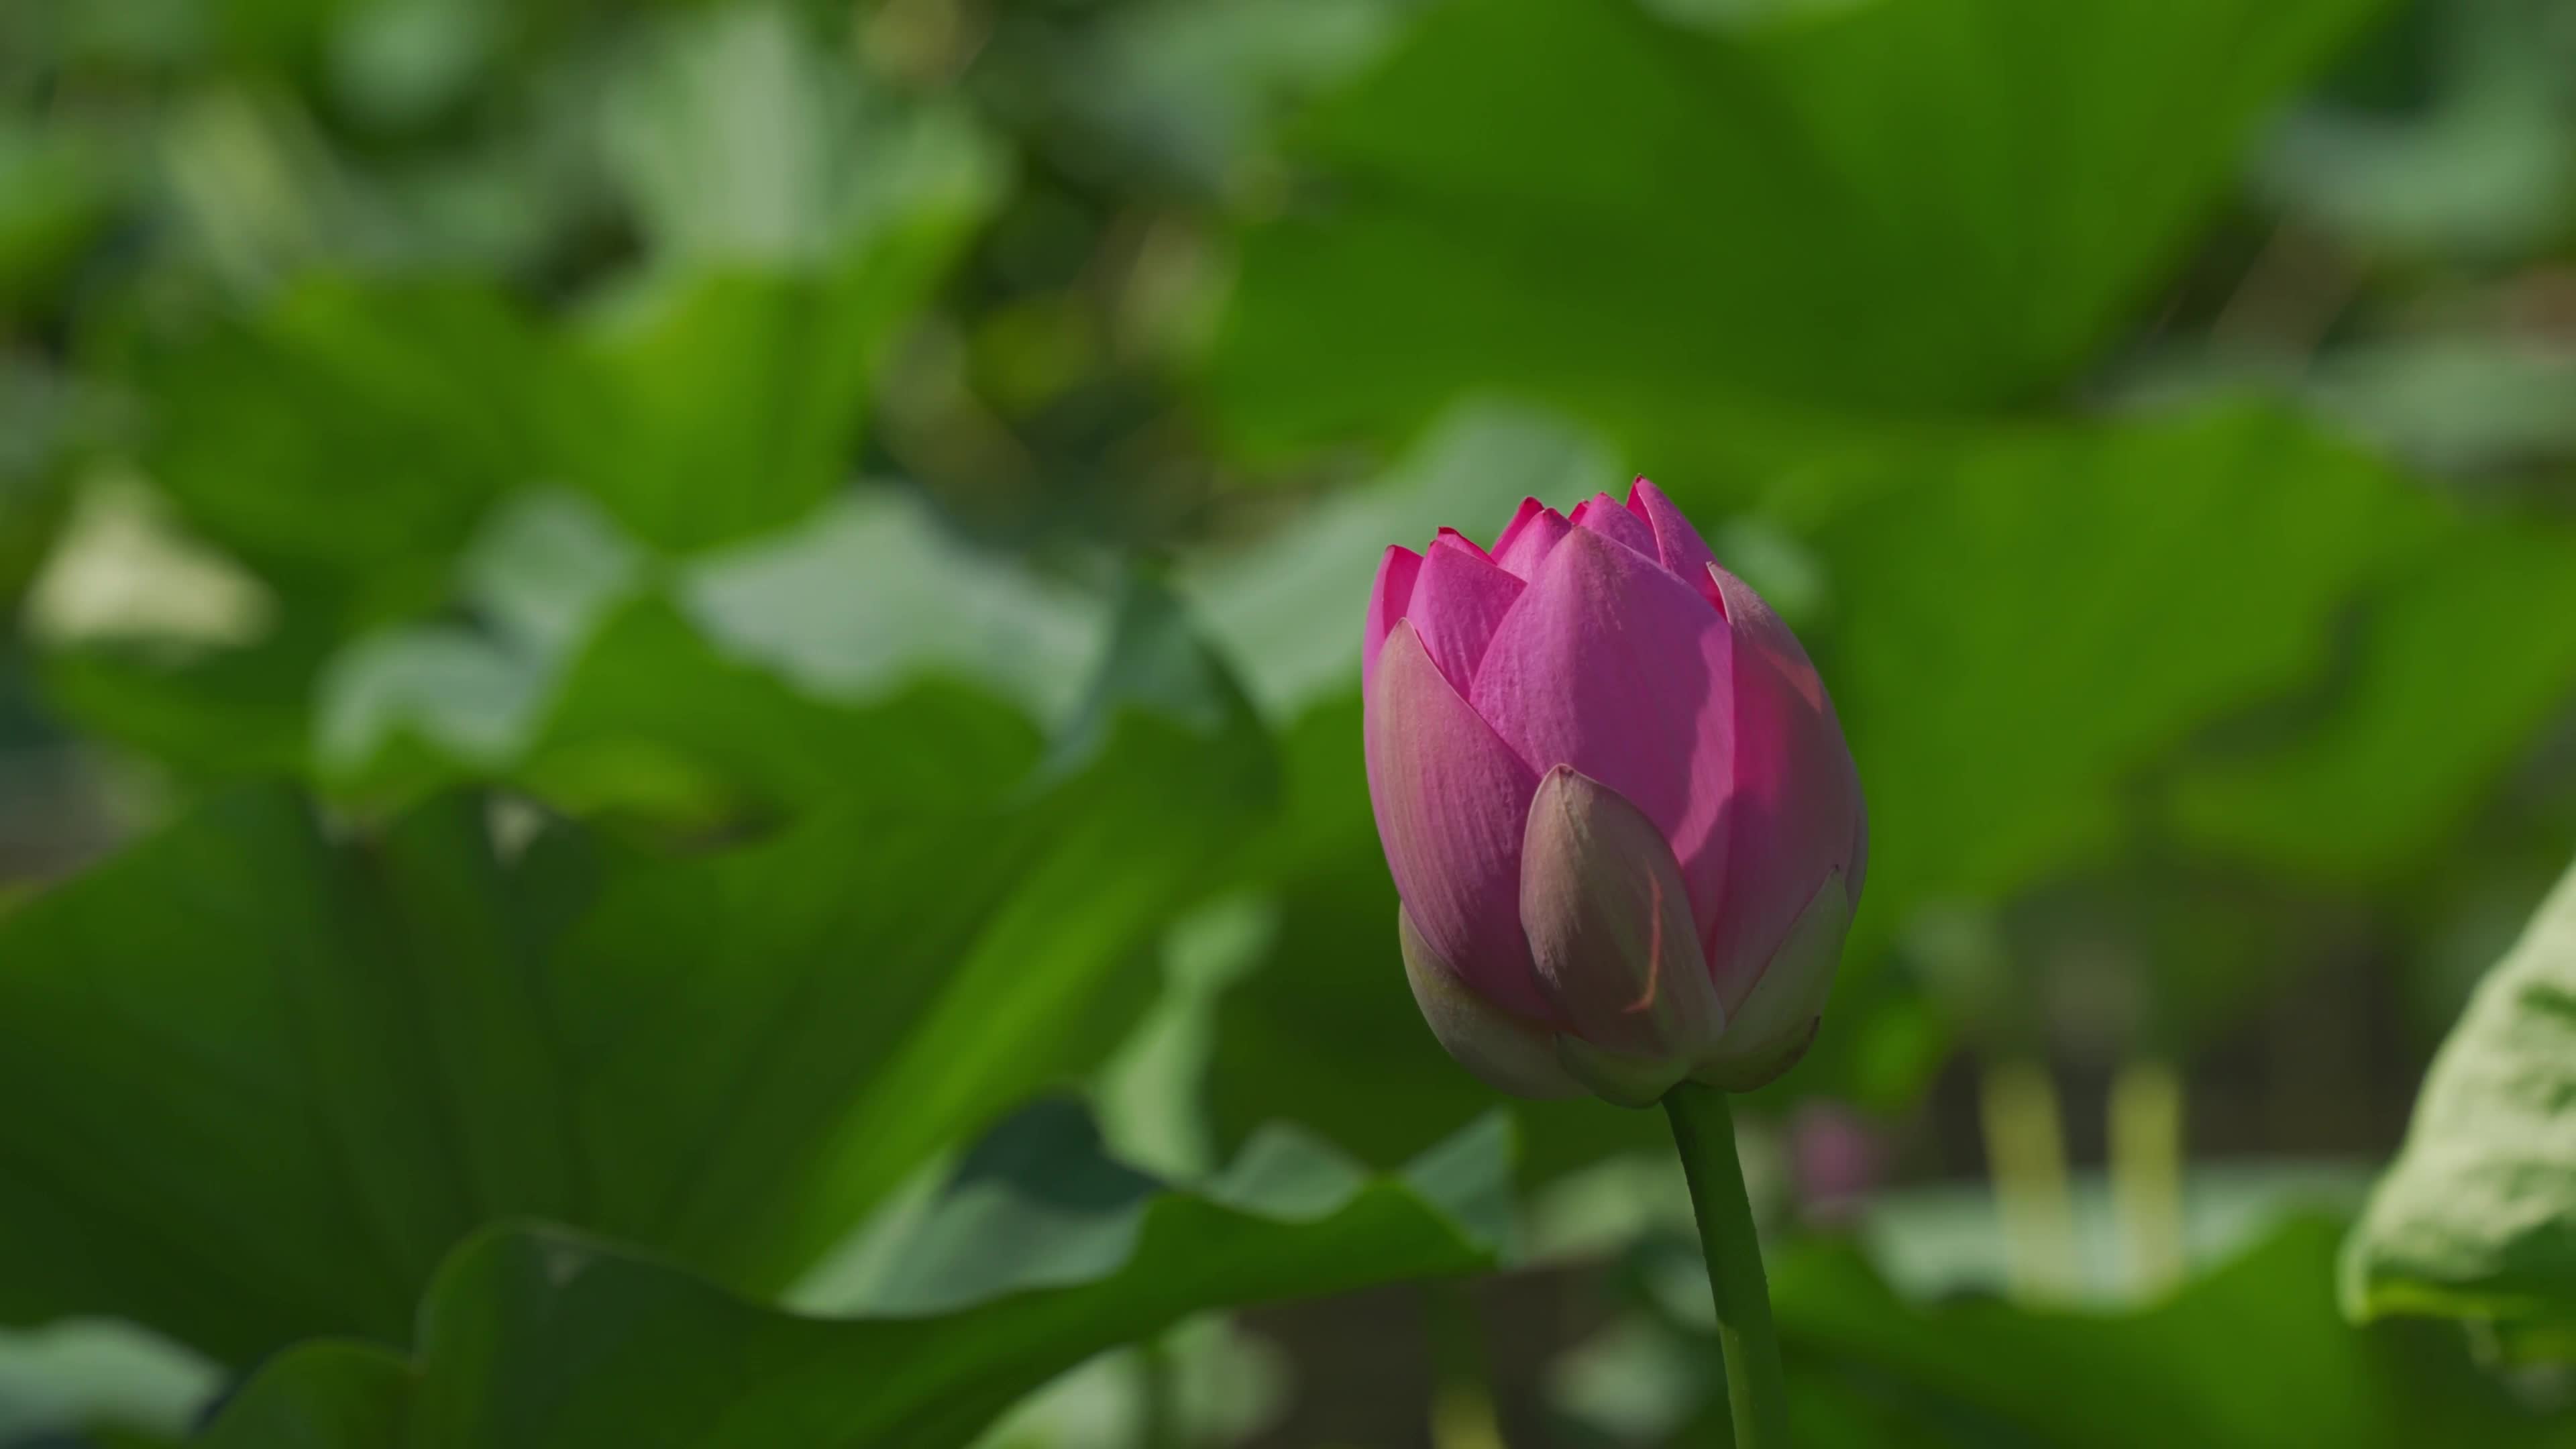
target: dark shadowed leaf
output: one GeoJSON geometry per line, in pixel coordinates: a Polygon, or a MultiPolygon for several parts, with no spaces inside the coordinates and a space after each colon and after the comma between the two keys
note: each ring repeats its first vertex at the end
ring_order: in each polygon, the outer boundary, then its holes
{"type": "Polygon", "coordinates": [[[1858,939],[1877,943],[1924,899],[1999,896],[2118,844],[2134,813],[2130,782],[2199,729],[2300,687],[2325,670],[2335,615],[2378,570],[2453,525],[2435,501],[2383,464],[2275,411],[2234,409],[2156,421],[2011,430],[1947,448],[1878,456],[1818,480],[1808,503],[1838,498],[1811,541],[1829,576],[1831,629],[1819,633],[1822,666],[1852,743],[1871,808],[1872,853],[1858,939]]]}
{"type": "Polygon", "coordinates": [[[1396,1175],[1370,1176],[1318,1146],[1283,1134],[1258,1141],[1224,1174],[1194,1191],[1162,1186],[1102,1157],[1080,1112],[1046,1107],[1012,1123],[964,1163],[907,1253],[901,1304],[860,1319],[801,1318],[743,1301],[677,1268],[552,1230],[494,1231],[464,1246],[431,1285],[404,1402],[384,1416],[378,1389],[405,1375],[392,1355],[324,1346],[295,1349],[262,1373],[201,1441],[214,1449],[293,1443],[323,1449],[470,1444],[486,1449],[713,1449],[767,1444],[927,1449],[966,1444],[1009,1404],[1084,1358],[1203,1309],[1333,1293],[1393,1280],[1460,1274],[1491,1266],[1499,1249],[1495,1211],[1509,1196],[1508,1132],[1488,1118],[1396,1175]],[[282,1428],[331,1429],[281,1441],[282,1428]]]}
{"type": "Polygon", "coordinates": [[[2524,1408],[2497,1382],[2475,1369],[2458,1335],[2416,1324],[2356,1330],[2337,1319],[2329,1294],[2338,1224],[2302,1217],[2154,1306],[2122,1315],[2030,1310],[1991,1300],[1921,1306],[1900,1300],[1856,1254],[1836,1250],[1793,1253],[1779,1264],[1772,1285],[1803,1429],[1818,1444],[1861,1446],[2049,1446],[2053,1449],[2154,1449],[2183,1444],[2219,1449],[2302,1449],[2322,1445],[2399,1449],[2433,1442],[2525,1447],[2568,1443],[2570,1422],[2524,1408]]]}
{"type": "Polygon", "coordinates": [[[2191,838],[2227,853],[2307,872],[2369,878],[2413,863],[2451,837],[2548,720],[2576,694],[2576,632],[2555,623],[2576,616],[2576,535],[2480,524],[2453,529],[2406,558],[2390,580],[2361,599],[2348,653],[2304,706],[2298,725],[2255,747],[2199,761],[2175,781],[2175,818],[2191,838]]]}
{"type": "Polygon", "coordinates": [[[432,605],[442,592],[448,563],[496,496],[547,480],[547,439],[561,389],[539,326],[483,282],[315,277],[246,314],[147,339],[137,357],[138,384],[153,424],[141,462],[190,530],[237,557],[309,610],[341,599],[347,627],[432,605]]]}
{"type": "Polygon", "coordinates": [[[1312,118],[1302,137],[1317,184],[1248,239],[1244,278],[1215,374],[1224,407],[1256,442],[1291,444],[1411,427],[1464,388],[1544,398],[1672,450],[1749,445],[1720,435],[1774,427],[1779,409],[1744,406],[1743,396],[1905,413],[2026,399],[2066,377],[2132,312],[2230,182],[2252,126],[2377,10],[2376,0],[2313,0],[2249,7],[2232,0],[2124,0],[2070,7],[2039,0],[1898,0],[1825,6],[1750,6],[1698,23],[1634,0],[1466,0],[1437,8],[1386,61],[1312,118]]]}
{"type": "Polygon", "coordinates": [[[237,1364],[292,1338],[333,1331],[398,1339],[423,1280],[458,1238],[494,1217],[540,1215],[651,1245],[747,1290],[774,1291],[811,1263],[912,1168],[1039,1086],[1087,1071],[1122,1035],[1153,985],[1152,939],[1265,817],[1271,759],[1239,695],[1142,590],[1129,603],[1127,632],[1161,667],[1112,666],[1081,747],[999,800],[983,784],[935,806],[860,802],[816,811],[776,838],[698,856],[664,858],[561,827],[520,847],[476,796],[441,795],[381,831],[339,831],[284,792],[227,797],[0,921],[0,1096],[50,1105],[0,1123],[0,1317],[122,1313],[237,1364]]]}

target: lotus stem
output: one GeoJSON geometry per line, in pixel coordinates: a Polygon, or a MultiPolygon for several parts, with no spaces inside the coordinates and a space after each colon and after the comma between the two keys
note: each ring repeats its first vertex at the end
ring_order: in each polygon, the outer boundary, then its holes
{"type": "Polygon", "coordinates": [[[1443,1281],[1427,1285],[1424,1304],[1434,1375],[1434,1395],[1431,1407],[1431,1441],[1434,1449],[1506,1449],[1498,1418],[1485,1347],[1474,1303],[1464,1283],[1443,1281]]]}
{"type": "Polygon", "coordinates": [[[1714,1306],[1736,1449],[1789,1449],[1788,1401],[1763,1264],[1738,1155],[1730,1109],[1725,1093],[1686,1081],[1663,1098],[1691,1194],[1714,1306]]]}
{"type": "Polygon", "coordinates": [[[2153,1057],[2130,1061],[2119,1070],[2111,1085],[2108,1114],[2108,1159],[2111,1188],[2136,1292],[2143,1296],[2155,1295],[2181,1275],[2185,1254],[2182,1191],[2183,1087],[2172,1063],[2153,1057]]]}
{"type": "Polygon", "coordinates": [[[1980,1107],[1990,1175],[2004,1241],[2007,1278],[2014,1295],[2025,1300],[2067,1299],[2075,1295],[2080,1279],[2072,1202],[2057,1090],[2045,1067],[2026,1059],[1988,1063],[1980,1077],[1980,1107]]]}

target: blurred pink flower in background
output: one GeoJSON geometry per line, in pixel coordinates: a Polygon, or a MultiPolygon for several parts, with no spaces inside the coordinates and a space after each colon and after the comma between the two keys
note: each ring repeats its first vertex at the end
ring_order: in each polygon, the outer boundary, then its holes
{"type": "Polygon", "coordinates": [[[1813,1224],[1839,1224],[1854,1218],[1885,1179],[1890,1166],[1890,1147],[1886,1133],[1864,1114],[1840,1102],[1817,1100],[1799,1104],[1787,1123],[1788,1164],[1791,1187],[1801,1216],[1813,1224]]]}

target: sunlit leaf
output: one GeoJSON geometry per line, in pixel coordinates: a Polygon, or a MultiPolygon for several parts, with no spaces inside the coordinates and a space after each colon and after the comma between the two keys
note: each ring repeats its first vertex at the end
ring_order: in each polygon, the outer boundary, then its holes
{"type": "Polygon", "coordinates": [[[2407,1313],[2448,1315],[2492,1324],[2524,1348],[2562,1358],[2576,1350],[2576,1153],[2568,1149],[2576,1091],[2576,872],[2571,872],[2540,908],[2521,940],[2486,978],[2428,1072],[2405,1145],[2346,1246],[2342,1287],[2345,1310],[2363,1322],[2407,1313]]]}
{"type": "Polygon", "coordinates": [[[999,796],[1037,756],[1035,721],[1065,721],[1108,634],[1103,601],[1039,583],[1013,565],[961,546],[911,501],[880,491],[829,506],[793,532],[710,554],[677,570],[639,566],[636,547],[596,510],[574,497],[523,496],[459,562],[479,628],[431,624],[372,636],[343,651],[325,676],[319,707],[318,768],[336,789],[363,800],[402,799],[460,778],[507,777],[577,814],[610,808],[683,820],[793,811],[851,797],[949,803],[999,796]],[[901,757],[908,769],[868,767],[901,757]]]}

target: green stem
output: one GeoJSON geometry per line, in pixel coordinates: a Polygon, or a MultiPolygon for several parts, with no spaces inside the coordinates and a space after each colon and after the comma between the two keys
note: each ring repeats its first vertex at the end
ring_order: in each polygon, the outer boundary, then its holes
{"type": "Polygon", "coordinates": [[[1778,1345],[1756,1233],[1736,1151],[1734,1130],[1725,1094],[1714,1089],[1685,1081],[1664,1098],[1693,1202],[1716,1313],[1736,1449],[1789,1449],[1788,1405],[1778,1345]]]}
{"type": "Polygon", "coordinates": [[[2061,1301],[2077,1295],[2082,1278],[2057,1090],[2049,1071],[2035,1062],[2018,1058],[1985,1063],[1980,1075],[1980,1107],[1988,1164],[2004,1239],[2008,1282],[2015,1296],[2024,1301],[2061,1301]]]}
{"type": "Polygon", "coordinates": [[[1445,1281],[1425,1285],[1424,1311],[1434,1382],[1430,1421],[1432,1449],[1504,1449],[1477,1310],[1463,1282],[1445,1281]]]}
{"type": "Polygon", "coordinates": [[[2183,1090],[2180,1076],[2168,1061],[2150,1057],[2130,1060],[2113,1079],[2108,1109],[2109,1178],[2127,1248],[2135,1289],[2142,1297],[2158,1294],[2180,1276],[2185,1262],[2182,1182],[2183,1090]]]}

